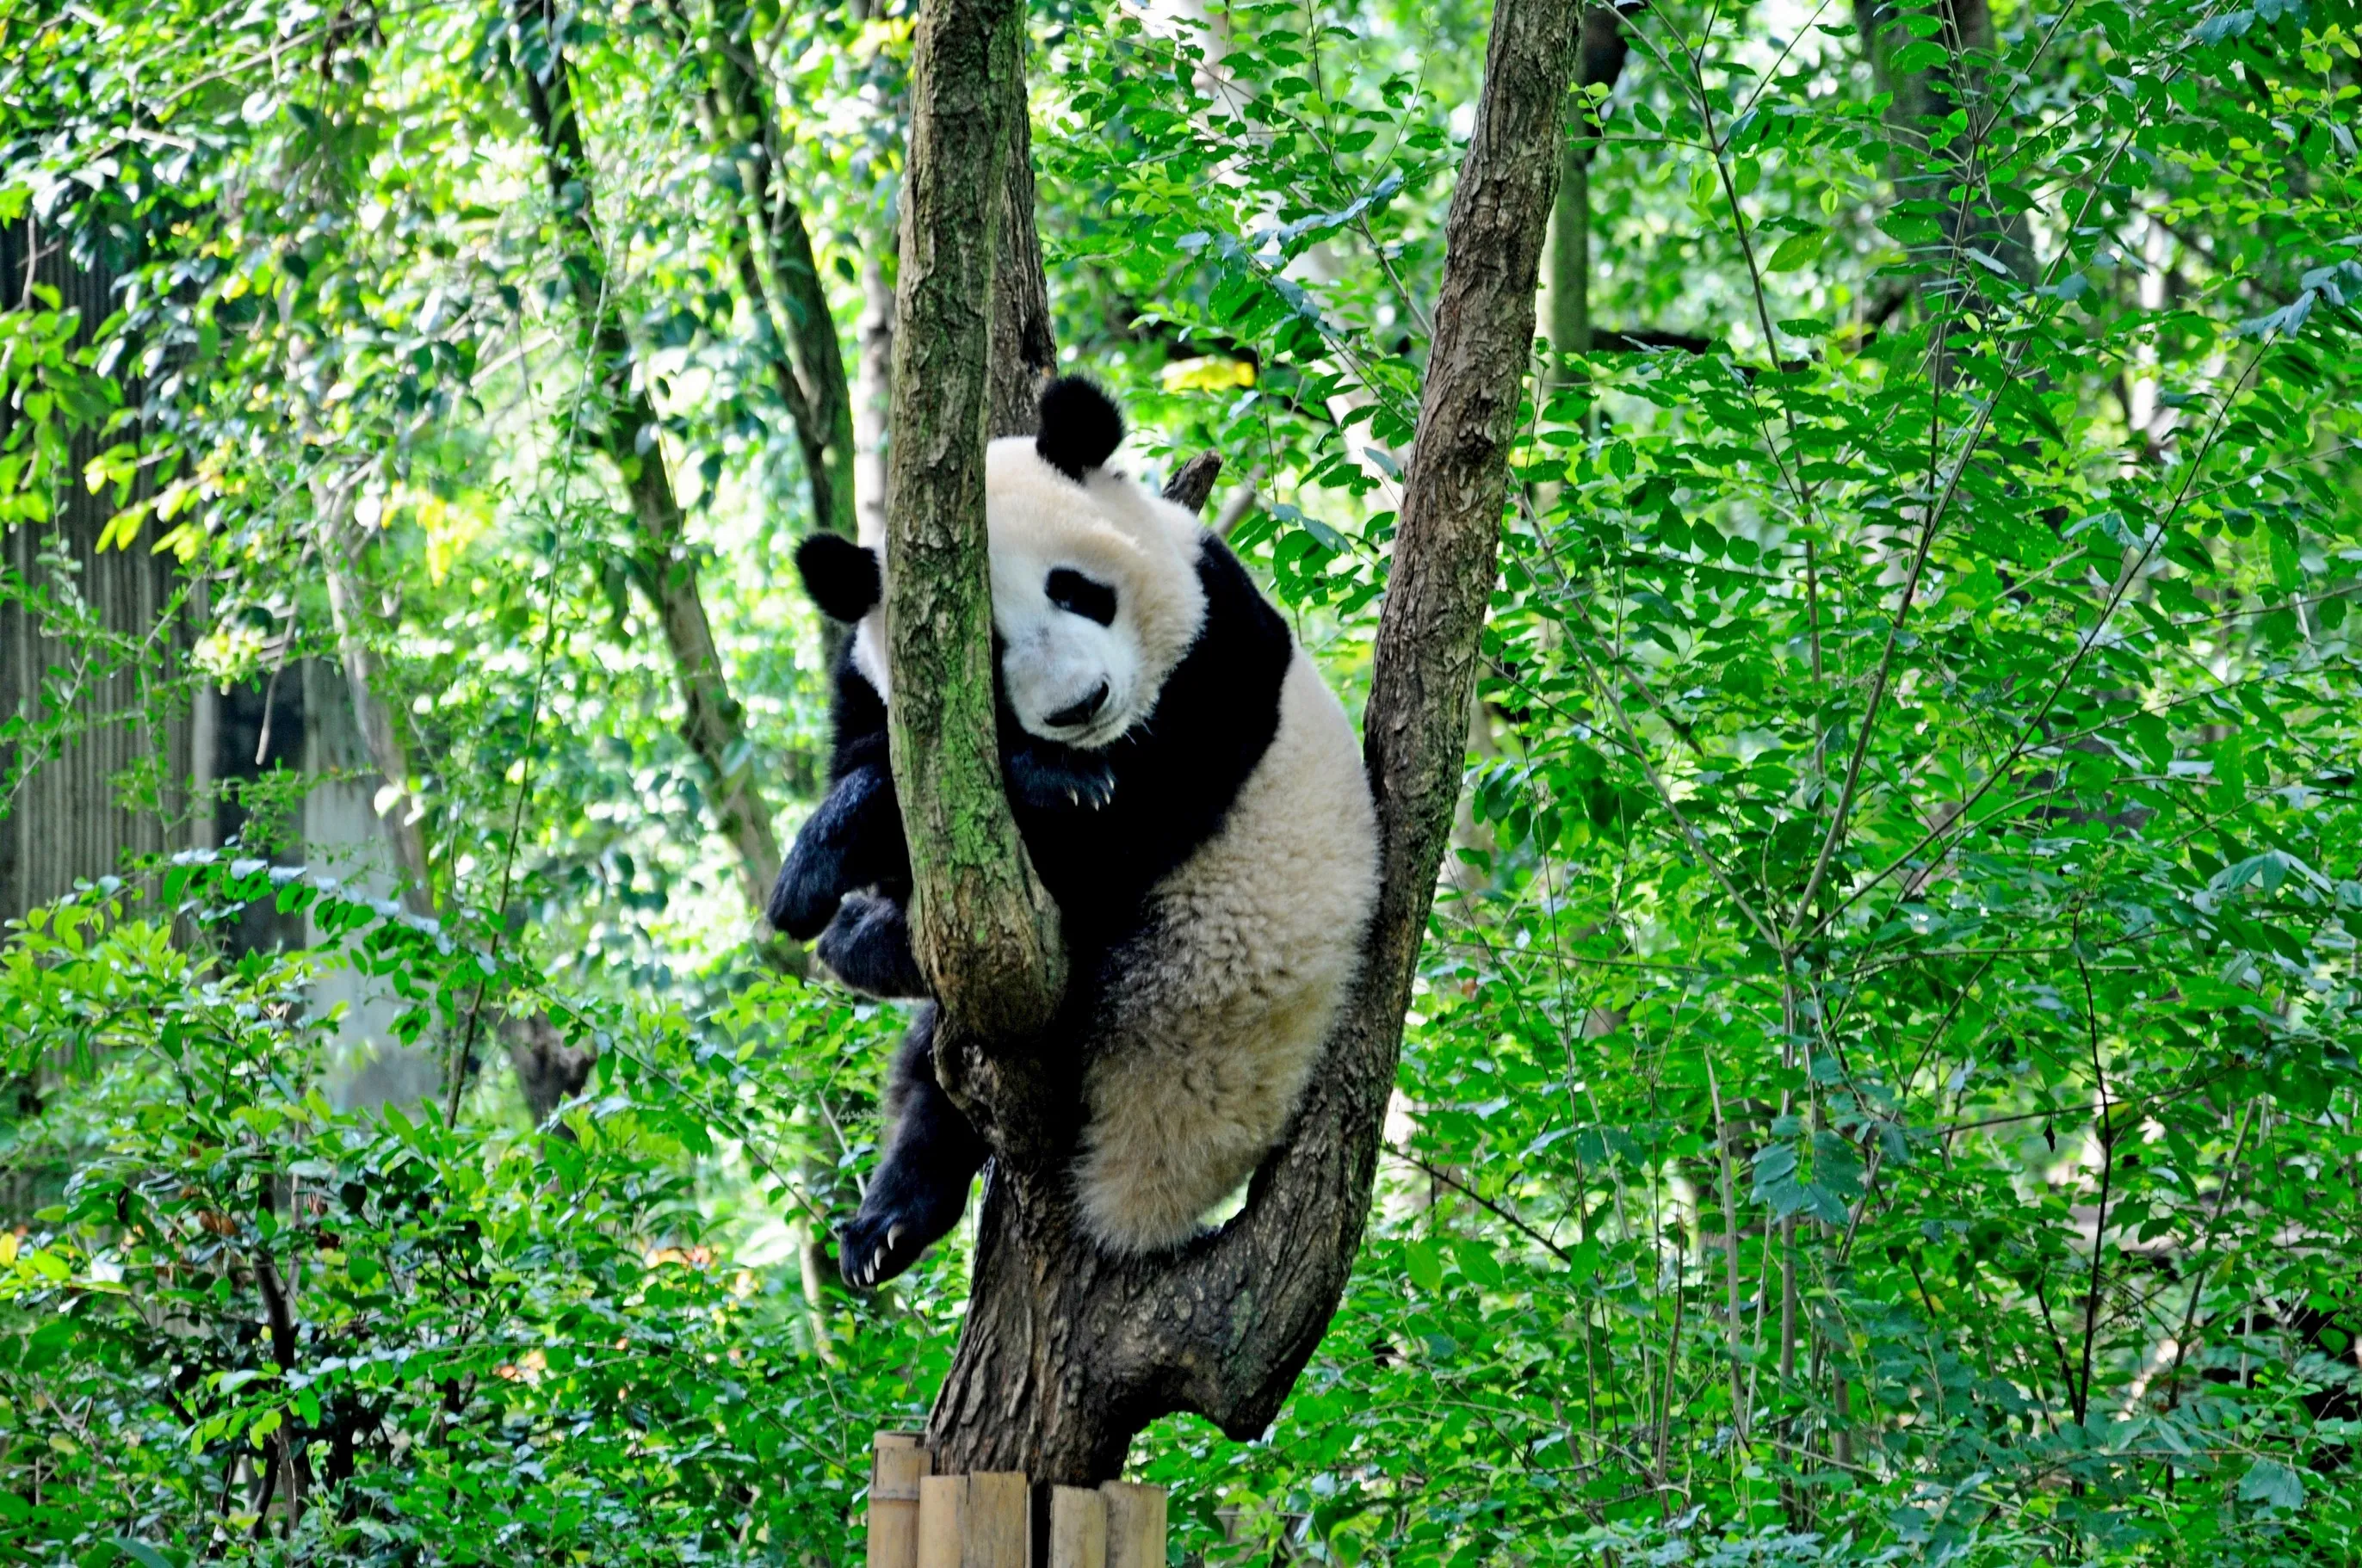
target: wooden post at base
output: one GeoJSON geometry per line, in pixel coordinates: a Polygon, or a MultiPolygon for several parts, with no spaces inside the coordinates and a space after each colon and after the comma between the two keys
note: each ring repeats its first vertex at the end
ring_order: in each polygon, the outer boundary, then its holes
{"type": "Polygon", "coordinates": [[[1109,1481],[1100,1487],[1107,1516],[1105,1568],[1163,1568],[1166,1561],[1166,1493],[1160,1486],[1109,1481]]]}
{"type": "Polygon", "coordinates": [[[1032,1568],[1030,1488],[1022,1473],[976,1473],[965,1475],[923,1477],[919,1484],[917,1568],[1032,1568]]]}
{"type": "Polygon", "coordinates": [[[932,1456],[919,1433],[880,1430],[874,1435],[868,1511],[867,1568],[916,1568],[919,1535],[920,1480],[932,1470],[932,1456]]]}
{"type": "Polygon", "coordinates": [[[1107,1568],[1108,1509],[1100,1493],[1082,1488],[1058,1486],[1052,1489],[1050,1515],[1050,1545],[1048,1568],[1107,1568]]]}
{"type": "MultiPolygon", "coordinates": [[[[933,1455],[916,1432],[879,1431],[873,1436],[867,1568],[1034,1568],[1033,1499],[1027,1477],[1020,1473],[984,1473],[943,1476],[932,1474],[933,1455]]],[[[1062,1486],[1049,1487],[1047,1568],[1165,1568],[1167,1502],[1164,1488],[1110,1481],[1096,1490],[1062,1486]]]]}

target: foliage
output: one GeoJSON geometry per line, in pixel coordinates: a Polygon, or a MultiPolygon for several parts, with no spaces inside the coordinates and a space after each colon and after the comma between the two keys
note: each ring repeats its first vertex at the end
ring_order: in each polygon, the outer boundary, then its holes
{"type": "MultiPolygon", "coordinates": [[[[1271,1435],[1249,1445],[1170,1421],[1133,1458],[1176,1492],[1180,1550],[1223,1562],[2356,1562],[2357,1280],[2356,663],[2359,32],[2350,5],[2081,4],[2057,10],[1664,6],[1634,11],[1589,175],[1594,344],[1537,358],[1450,889],[1433,927],[1363,1263],[1322,1349],[1271,1435]]],[[[690,552],[762,771],[797,819],[817,782],[821,644],[779,563],[809,519],[766,328],[728,257],[739,163],[686,111],[685,28],[717,28],[758,64],[846,346],[890,224],[908,14],[634,5],[568,10],[542,43],[503,6],[320,10],[91,4],[0,18],[0,215],[124,280],[113,321],[79,320],[37,286],[6,318],[0,515],[47,538],[94,485],[119,547],[174,551],[206,607],[197,658],[213,679],[336,646],[317,567],[347,503],[436,867],[434,930],[281,867],[194,859],[157,890],[102,881],[9,932],[0,1034],[28,1089],[2,1154],[21,1209],[0,1292],[0,1507],[24,1562],[344,1555],[462,1562],[549,1553],[848,1561],[867,1433],[922,1409],[960,1307],[956,1246],[888,1300],[804,1291],[790,1222],[851,1207],[889,1016],[755,970],[660,638],[617,568],[633,532],[565,262],[517,72],[554,36],[579,83],[613,310],[662,418],[636,445],[692,502],[690,552]],[[447,1063],[475,1015],[546,1014],[600,1065],[557,1129],[526,1127],[482,1037],[461,1110],[337,1108],[338,1025],[306,1007],[324,970],[359,962],[447,1063]],[[309,903],[312,952],[246,955],[208,931],[254,896],[309,903]],[[261,1478],[299,1454],[301,1507],[261,1478]]],[[[1350,692],[1382,593],[1458,148],[1471,129],[1482,7],[1341,3],[1037,9],[1034,92],[1042,226],[1068,357],[1121,392],[1152,468],[1212,445],[1256,497],[1232,537],[1350,692]]],[[[100,668],[150,657],[50,576],[0,583],[100,668]]],[[[26,759],[66,741],[56,702],[0,720],[26,759]]]]}
{"type": "Polygon", "coordinates": [[[435,1107],[342,1112],[322,1092],[336,1020],[306,1013],[306,987],[323,964],[354,965],[389,988],[457,1052],[483,992],[529,1003],[528,977],[381,906],[259,863],[197,857],[166,881],[180,916],[208,924],[259,895],[308,913],[328,935],[310,955],[193,959],[112,883],[39,911],[14,934],[0,977],[0,1042],[16,1066],[47,1057],[67,1091],[10,1149],[18,1167],[53,1162],[72,1175],[28,1233],[6,1235],[0,1397],[11,1437],[6,1510],[22,1560],[182,1557],[504,1560],[586,1551],[613,1562],[705,1560],[843,1534],[863,1474],[844,1463],[949,1351],[930,1314],[805,1313],[792,1272],[737,1264],[789,1189],[772,1161],[791,1140],[780,1111],[812,1094],[799,1074],[874,1053],[877,1031],[826,1002],[754,989],[701,1021],[602,1008],[555,1011],[568,1035],[602,1048],[605,1088],[538,1132],[497,1111],[448,1126],[435,1107]]]}

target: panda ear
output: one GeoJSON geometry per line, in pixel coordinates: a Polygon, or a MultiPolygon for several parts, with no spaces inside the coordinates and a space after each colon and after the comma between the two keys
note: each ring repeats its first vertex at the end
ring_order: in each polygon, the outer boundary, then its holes
{"type": "Polygon", "coordinates": [[[1049,384],[1039,402],[1040,431],[1034,445],[1041,458],[1079,483],[1087,472],[1104,464],[1120,444],[1124,432],[1121,415],[1104,392],[1082,377],[1064,377],[1049,384]]]}
{"type": "Polygon", "coordinates": [[[875,552],[835,534],[819,533],[808,536],[795,550],[795,564],[808,595],[823,613],[842,623],[858,622],[882,601],[882,572],[875,552]]]}

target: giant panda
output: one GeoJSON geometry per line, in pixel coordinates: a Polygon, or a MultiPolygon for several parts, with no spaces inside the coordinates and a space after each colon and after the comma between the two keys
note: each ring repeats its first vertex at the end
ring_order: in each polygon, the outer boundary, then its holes
{"type": "MultiPolygon", "coordinates": [[[[1078,1089],[1072,1178],[1082,1227],[1105,1250],[1125,1255],[1180,1246],[1284,1134],[1357,966],[1377,886],[1374,812],[1353,729],[1338,700],[1233,555],[1190,513],[1109,466],[1123,434],[1120,414],[1087,381],[1054,381],[1041,399],[1039,436],[1002,438],[988,447],[986,486],[1000,757],[1013,813],[1035,869],[1059,907],[1071,980],[1048,1046],[1074,1061],[1078,1089]]],[[[850,986],[882,997],[925,995],[904,914],[911,879],[888,756],[886,666],[878,548],[817,535],[796,556],[807,591],[826,614],[855,624],[836,668],[831,788],[784,863],[767,914],[850,986]]],[[[988,1147],[934,1079],[932,1007],[923,1010],[889,1069],[878,1167],[841,1241],[841,1269],[859,1287],[891,1279],[956,1222],[988,1147]]]]}

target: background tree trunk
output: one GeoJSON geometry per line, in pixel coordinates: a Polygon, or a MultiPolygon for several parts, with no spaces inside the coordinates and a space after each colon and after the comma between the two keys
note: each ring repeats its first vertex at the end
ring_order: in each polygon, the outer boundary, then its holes
{"type": "Polygon", "coordinates": [[[429,856],[418,824],[424,805],[411,790],[408,756],[384,696],[381,665],[368,638],[367,612],[354,564],[360,542],[348,525],[349,494],[321,495],[315,502],[320,531],[319,545],[332,623],[354,715],[367,751],[385,787],[400,793],[378,806],[377,818],[394,862],[400,900],[410,913],[429,920],[436,914],[429,856]]]}
{"type": "Polygon", "coordinates": [[[672,659],[685,710],[681,734],[703,766],[714,823],[734,852],[742,892],[757,922],[781,861],[768,808],[756,784],[743,708],[732,695],[696,578],[696,561],[657,434],[661,425],[645,383],[635,385],[622,300],[615,296],[590,200],[593,173],[577,115],[554,0],[515,0],[523,82],[528,112],[544,150],[557,222],[603,411],[582,435],[608,455],[623,474],[639,534],[628,569],[654,611],[672,659]]]}
{"type": "Polygon", "coordinates": [[[889,413],[892,344],[894,334],[894,292],[881,259],[875,255],[866,257],[860,271],[865,304],[856,323],[856,372],[854,392],[855,537],[881,540],[885,530],[885,464],[887,420],[889,413]]]}
{"type": "Polygon", "coordinates": [[[1460,781],[1478,636],[1495,575],[1511,441],[1535,325],[1535,296],[1575,51],[1578,11],[1555,0],[1499,0],[1473,138],[1447,223],[1448,262],[1376,652],[1364,745],[1378,806],[1384,883],[1364,972],[1290,1139],[1256,1176],[1245,1209],[1220,1232],[1174,1255],[1117,1261],[1081,1238],[1067,1195],[1045,1066],[1028,1055],[1006,998],[980,994],[973,971],[1011,960],[1039,977],[1027,938],[1052,944],[1045,913],[1008,822],[990,754],[979,440],[968,424],[985,334],[966,301],[1000,296],[973,289],[982,194],[1005,177],[984,127],[944,119],[989,98],[995,51],[980,42],[1003,14],[994,0],[930,0],[921,20],[904,242],[889,542],[896,772],[928,917],[920,949],[945,999],[937,1065],[995,1146],[965,1329],[929,1425],[938,1472],[1021,1468],[1038,1483],[1094,1483],[1118,1474],[1132,1435],[1161,1414],[1195,1410],[1242,1440],[1274,1419],[1341,1299],[1363,1231],[1413,976],[1460,781]],[[944,693],[974,706],[956,772],[944,763],[944,693]],[[946,876],[940,845],[962,834],[1000,863],[946,876]]]}
{"type": "Polygon", "coordinates": [[[1985,74],[1997,49],[1994,22],[1988,0],[1942,0],[1927,13],[1942,25],[1932,39],[1950,51],[1947,61],[1910,71],[1896,71],[1895,57],[1914,39],[1893,0],[1854,0],[1857,28],[1877,92],[1892,95],[1883,120],[1895,140],[1941,153],[1948,165],[1940,172],[1901,173],[1909,160],[1889,156],[1898,198],[1941,202],[1941,271],[1920,281],[1919,289],[1946,308],[1963,291],[1964,249],[1974,247],[1997,259],[2021,283],[2032,285],[2036,271],[2024,218],[1972,211],[1979,198],[1950,200],[1947,193],[1958,184],[1979,185],[1978,160],[1992,120],[1985,74]],[[1955,132],[1948,127],[1948,116],[1965,108],[1966,127],[1955,132]]]}
{"type": "MultiPolygon", "coordinates": [[[[1590,308],[1591,238],[1589,170],[1599,145],[1600,127],[1588,97],[1578,96],[1560,152],[1560,175],[1551,223],[1549,257],[1550,341],[1557,354],[1587,353],[1594,345],[1590,308]]],[[[1620,12],[1609,6],[1586,6],[1583,17],[1576,83],[1579,89],[1615,88],[1629,52],[1620,12]]],[[[1564,376],[1563,369],[1554,367],[1554,381],[1564,376]]]]}
{"type": "Polygon", "coordinates": [[[751,47],[752,16],[739,0],[715,0],[701,20],[684,0],[676,15],[686,39],[703,56],[707,83],[701,116],[716,150],[735,165],[746,220],[730,232],[731,260],[751,309],[780,396],[795,428],[808,479],[814,528],[853,536],[855,531],[854,413],[838,338],[804,216],[780,173],[780,134],[767,80],[751,47]]]}

